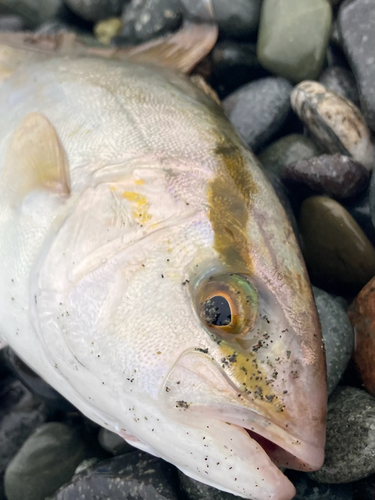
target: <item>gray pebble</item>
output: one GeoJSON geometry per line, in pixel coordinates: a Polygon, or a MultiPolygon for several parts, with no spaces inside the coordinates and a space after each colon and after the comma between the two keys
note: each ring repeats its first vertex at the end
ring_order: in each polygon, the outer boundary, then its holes
{"type": "Polygon", "coordinates": [[[178,471],[178,473],[182,488],[187,497],[187,500],[240,500],[240,497],[226,492],[224,492],[195,480],[178,471]]]}
{"type": "Polygon", "coordinates": [[[361,196],[357,197],[349,203],[345,204],[345,207],[361,228],[374,247],[375,245],[375,229],[371,219],[370,205],[369,196],[369,188],[361,196]]]}
{"type": "Polygon", "coordinates": [[[99,443],[103,449],[114,455],[120,455],[127,452],[134,451],[134,447],[127,443],[122,437],[117,434],[112,432],[105,428],[101,428],[99,432],[98,439],[99,443]]]}
{"type": "Polygon", "coordinates": [[[317,140],[322,145],[331,153],[339,153],[351,156],[369,170],[373,168],[375,161],[375,151],[370,132],[359,110],[350,102],[343,97],[327,89],[322,85],[313,81],[304,81],[295,87],[291,95],[291,101],[293,109],[317,140]]]}
{"type": "Polygon", "coordinates": [[[348,70],[342,67],[338,66],[331,66],[326,69],[320,76],[319,80],[327,89],[332,91],[339,95],[343,96],[350,101],[356,106],[359,106],[359,98],[358,91],[355,79],[352,73],[348,70]]]}
{"type": "Polygon", "coordinates": [[[0,15],[13,15],[18,16],[21,18],[25,28],[29,29],[33,29],[42,23],[47,21],[56,15],[56,14],[62,6],[62,0],[1,0],[0,5],[0,15]]]}
{"type": "Polygon", "coordinates": [[[22,31],[24,26],[24,23],[21,17],[16,15],[11,15],[7,16],[0,16],[0,31],[14,32],[18,31],[22,31]]]}
{"type": "Polygon", "coordinates": [[[91,453],[82,439],[77,429],[69,427],[59,422],[50,422],[39,427],[27,440],[7,467],[4,478],[5,490],[8,500],[45,500],[46,496],[53,494],[60,486],[70,479],[79,463],[91,453]]]}
{"type": "Polygon", "coordinates": [[[257,150],[261,148],[284,124],[290,112],[290,95],[292,88],[291,84],[283,78],[271,77],[260,79],[243,86],[223,100],[223,107],[225,112],[239,134],[251,149],[257,150]]]}
{"type": "Polygon", "coordinates": [[[375,132],[375,47],[375,0],[352,0],[343,2],[339,9],[338,21],[343,47],[356,78],[360,93],[361,108],[368,126],[375,132]]]}
{"type": "Polygon", "coordinates": [[[353,489],[352,485],[330,484],[322,484],[310,479],[306,473],[294,471],[287,471],[287,475],[294,485],[296,489],[296,495],[292,500],[353,500],[353,489]]]}
{"type": "Polygon", "coordinates": [[[118,16],[121,12],[124,4],[127,0],[65,0],[66,4],[70,7],[72,11],[85,20],[94,22],[114,16],[118,16]]]}
{"type": "Polygon", "coordinates": [[[338,387],[328,402],[327,427],[327,438],[325,450],[325,461],[321,469],[308,475],[312,478],[323,483],[346,483],[358,480],[375,473],[375,399],[363,390],[351,387],[338,387]]]}
{"type": "Polygon", "coordinates": [[[322,332],[326,355],[327,375],[327,390],[329,395],[333,392],[346,368],[352,355],[354,347],[354,335],[353,330],[345,310],[341,304],[332,296],[319,288],[313,287],[313,292],[322,328],[322,332]]]}

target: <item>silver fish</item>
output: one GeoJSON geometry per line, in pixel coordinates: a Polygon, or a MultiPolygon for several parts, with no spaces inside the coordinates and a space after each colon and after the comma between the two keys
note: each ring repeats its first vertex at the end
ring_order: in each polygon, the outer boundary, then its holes
{"type": "Polygon", "coordinates": [[[303,260],[283,209],[252,153],[246,150],[218,104],[186,77],[173,70],[97,58],[26,53],[4,47],[0,57],[4,69],[0,91],[0,295],[0,336],[26,363],[89,418],[124,437],[131,444],[171,462],[190,477],[239,496],[259,500],[291,500],[296,490],[280,469],[314,470],[322,466],[325,435],[326,391],[324,355],[317,314],[303,260]]]}

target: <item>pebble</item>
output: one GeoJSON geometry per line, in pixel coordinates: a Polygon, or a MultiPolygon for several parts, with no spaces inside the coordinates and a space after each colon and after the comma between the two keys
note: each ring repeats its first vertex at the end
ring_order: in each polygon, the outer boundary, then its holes
{"type": "Polygon", "coordinates": [[[325,460],[321,469],[308,475],[313,479],[323,483],[346,483],[358,480],[375,473],[375,399],[363,390],[351,387],[338,387],[328,402],[326,447],[325,451],[325,460]]]}
{"type": "Polygon", "coordinates": [[[363,167],[360,163],[356,162],[347,156],[336,154],[334,155],[323,155],[305,160],[300,160],[295,163],[290,163],[282,170],[281,177],[287,184],[295,189],[302,185],[307,186],[317,193],[325,194],[334,198],[341,199],[350,198],[363,192],[369,186],[370,176],[368,170],[363,167]]]}
{"type": "Polygon", "coordinates": [[[359,107],[359,96],[357,87],[355,79],[352,73],[348,70],[340,66],[331,66],[324,71],[319,78],[319,82],[327,89],[332,91],[339,95],[340,95],[352,102],[355,106],[359,107]]]}
{"type": "Polygon", "coordinates": [[[255,44],[237,42],[230,40],[223,40],[216,43],[211,55],[212,72],[208,81],[218,94],[221,99],[225,98],[229,94],[241,86],[253,80],[267,76],[267,72],[261,67],[256,55],[256,48],[255,44]]]}
{"type": "Polygon", "coordinates": [[[125,441],[122,437],[117,434],[110,431],[102,427],[99,432],[98,439],[99,443],[103,449],[114,455],[120,455],[132,451],[134,451],[134,447],[125,441]]]}
{"type": "Polygon", "coordinates": [[[71,8],[71,10],[79,16],[88,21],[97,22],[101,20],[121,14],[122,8],[126,0],[64,0],[67,5],[71,8]]]}
{"type": "Polygon", "coordinates": [[[257,48],[258,57],[261,64],[271,72],[297,83],[303,80],[317,78],[321,70],[329,39],[331,28],[331,8],[326,0],[297,0],[263,0],[257,48]]]}
{"type": "Polygon", "coordinates": [[[179,0],[133,0],[125,5],[122,16],[123,27],[121,33],[121,40],[127,43],[136,44],[147,41],[161,35],[174,31],[180,26],[182,19],[181,8],[179,0]]]}
{"type": "Polygon", "coordinates": [[[374,84],[375,78],[375,0],[354,0],[350,2],[346,1],[340,7],[338,18],[338,23],[344,50],[354,73],[359,88],[361,104],[361,108],[368,126],[375,132],[375,88],[374,84]]]}
{"type": "Polygon", "coordinates": [[[358,295],[353,303],[350,307],[348,312],[350,320],[353,326],[355,334],[355,346],[354,359],[365,388],[375,397],[375,276],[365,286],[358,295]]]}
{"type": "Polygon", "coordinates": [[[305,81],[295,87],[291,95],[291,103],[294,110],[316,139],[322,145],[331,153],[339,153],[350,156],[371,171],[375,163],[375,149],[371,139],[370,132],[358,108],[346,99],[328,90],[322,85],[317,82],[305,81]]]}
{"type": "Polygon", "coordinates": [[[0,31],[12,32],[21,31],[23,30],[24,25],[23,21],[21,17],[16,15],[10,15],[8,16],[1,16],[0,19],[0,31]]]}
{"type": "Polygon", "coordinates": [[[240,497],[229,493],[218,490],[212,487],[197,481],[193,479],[178,471],[178,474],[181,485],[188,500],[240,500],[240,497]]]}
{"type": "Polygon", "coordinates": [[[316,144],[310,139],[300,134],[290,134],[281,138],[264,149],[258,158],[265,169],[274,173],[279,176],[286,165],[301,160],[307,160],[319,154],[320,150],[316,144]]]}
{"type": "Polygon", "coordinates": [[[335,200],[322,196],[315,196],[307,199],[303,202],[300,213],[299,225],[304,245],[303,251],[312,283],[328,291],[335,291],[341,294],[356,294],[375,274],[375,250],[359,226],[345,209],[335,200]]]}
{"type": "Polygon", "coordinates": [[[45,422],[47,414],[47,410],[45,406],[32,395],[32,394],[20,381],[16,380],[0,389],[0,476],[2,475],[7,465],[25,441],[39,426],[45,422]]]}
{"type": "Polygon", "coordinates": [[[16,16],[22,19],[23,27],[27,29],[33,29],[42,23],[52,18],[59,10],[62,6],[62,0],[1,0],[0,5],[0,16],[5,15],[16,16]]]}
{"type": "Polygon", "coordinates": [[[135,451],[99,463],[74,476],[70,482],[62,487],[50,500],[77,500],[77,498],[93,499],[130,500],[177,500],[181,498],[177,490],[178,488],[175,475],[175,470],[171,465],[164,461],[142,452],[135,451]]]}
{"type": "Polygon", "coordinates": [[[260,79],[243,86],[223,100],[223,107],[225,112],[239,134],[250,147],[256,151],[262,147],[283,125],[287,119],[290,112],[290,104],[289,100],[292,87],[288,81],[282,78],[269,77],[260,79]]]}
{"type": "Polygon", "coordinates": [[[121,19],[114,17],[105,20],[99,21],[94,27],[94,33],[96,37],[102,44],[106,45],[110,44],[112,38],[116,36],[121,32],[122,24],[121,19]]]}
{"type": "Polygon", "coordinates": [[[52,494],[62,485],[70,479],[79,463],[91,453],[91,449],[87,446],[81,437],[78,429],[69,427],[61,422],[50,422],[39,427],[27,440],[7,467],[4,479],[5,490],[8,500],[44,500],[47,496],[52,494]]]}
{"type": "Polygon", "coordinates": [[[188,18],[200,22],[209,22],[213,20],[218,26],[221,33],[226,36],[238,38],[247,38],[251,35],[256,33],[259,25],[260,13],[262,0],[237,0],[233,1],[223,0],[212,0],[209,2],[206,0],[180,0],[183,10],[184,15],[188,18]],[[213,7],[211,13],[209,5],[213,7]]]}
{"type": "Polygon", "coordinates": [[[333,392],[346,368],[352,355],[354,347],[354,335],[352,327],[346,312],[342,305],[331,295],[317,287],[313,287],[313,293],[322,329],[323,340],[325,346],[327,373],[327,391],[329,396],[333,392]]]}
{"type": "Polygon", "coordinates": [[[363,194],[350,201],[345,204],[345,207],[349,212],[354,219],[364,232],[371,243],[375,246],[375,230],[371,218],[370,210],[369,189],[367,189],[363,194]]]}
{"type": "MultiPolygon", "coordinates": [[[[286,474],[293,483],[296,489],[296,495],[292,500],[353,500],[353,485],[327,484],[319,483],[309,478],[307,474],[297,471],[287,470],[286,474]]],[[[360,500],[365,500],[364,498],[360,500]]]]}

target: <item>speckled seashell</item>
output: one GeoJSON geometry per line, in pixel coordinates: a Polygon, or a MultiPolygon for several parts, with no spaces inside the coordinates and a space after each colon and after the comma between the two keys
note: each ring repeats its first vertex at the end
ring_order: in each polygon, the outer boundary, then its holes
{"type": "Polygon", "coordinates": [[[328,90],[322,85],[313,81],[303,81],[294,88],[291,95],[291,103],[293,109],[315,137],[330,153],[339,153],[351,156],[369,170],[373,168],[375,161],[375,148],[370,136],[370,132],[359,109],[346,99],[333,92],[328,90]]]}

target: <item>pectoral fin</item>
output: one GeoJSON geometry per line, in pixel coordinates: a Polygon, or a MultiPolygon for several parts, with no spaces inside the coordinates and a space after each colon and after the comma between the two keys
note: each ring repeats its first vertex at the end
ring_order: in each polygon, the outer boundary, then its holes
{"type": "Polygon", "coordinates": [[[11,137],[0,179],[2,190],[11,205],[18,205],[30,191],[45,189],[56,191],[62,194],[69,194],[70,189],[68,163],[65,152],[57,133],[50,121],[43,115],[39,113],[30,113],[25,116],[11,137]]]}

